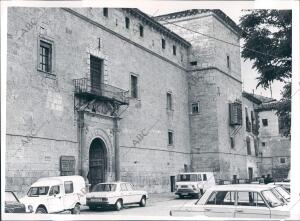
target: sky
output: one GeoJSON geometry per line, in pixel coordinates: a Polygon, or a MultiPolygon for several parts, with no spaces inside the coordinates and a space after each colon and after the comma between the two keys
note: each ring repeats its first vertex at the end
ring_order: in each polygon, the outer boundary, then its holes
{"type": "MultiPolygon", "coordinates": [[[[201,8],[212,8],[210,9],[216,8],[220,9],[226,14],[237,24],[239,23],[239,19],[244,13],[241,9],[254,8],[253,3],[249,4],[245,2],[242,3],[228,2],[228,0],[226,5],[219,1],[217,5],[212,3],[204,4],[201,2],[191,2],[191,4],[186,4],[186,2],[181,1],[173,3],[168,2],[167,4],[164,2],[160,3],[158,9],[157,5],[152,5],[150,6],[148,5],[137,7],[141,10],[151,16],[156,16],[169,13],[190,9],[201,8]]],[[[278,100],[281,98],[281,91],[284,84],[278,81],[273,82],[271,86],[271,90],[266,88],[266,90],[261,87],[256,88],[258,82],[256,79],[259,75],[256,70],[252,69],[252,62],[246,61],[241,57],[241,67],[243,86],[243,90],[248,92],[257,94],[269,97],[272,97],[278,100]],[[270,93],[272,89],[272,94],[270,93]]]]}

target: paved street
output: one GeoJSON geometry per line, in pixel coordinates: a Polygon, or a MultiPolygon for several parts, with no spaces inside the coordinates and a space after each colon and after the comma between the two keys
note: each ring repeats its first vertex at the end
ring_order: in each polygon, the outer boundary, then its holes
{"type": "Polygon", "coordinates": [[[153,194],[149,196],[146,207],[141,207],[138,205],[126,205],[123,207],[125,208],[120,211],[116,211],[113,209],[99,209],[95,211],[92,211],[87,208],[89,207],[82,207],[81,214],[106,215],[124,215],[135,216],[133,215],[142,216],[169,216],[169,212],[172,206],[178,206],[183,205],[187,203],[191,203],[196,201],[196,199],[192,199],[188,198],[184,199],[180,199],[173,194],[172,193],[168,193],[166,194],[153,194]]]}

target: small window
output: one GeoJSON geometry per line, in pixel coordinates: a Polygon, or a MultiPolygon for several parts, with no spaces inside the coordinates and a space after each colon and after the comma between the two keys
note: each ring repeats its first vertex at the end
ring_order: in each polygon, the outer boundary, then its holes
{"type": "Polygon", "coordinates": [[[205,174],[203,174],[203,181],[206,181],[207,179],[207,175],[205,174]]]}
{"type": "Polygon", "coordinates": [[[127,191],[126,184],[124,183],[120,185],[121,192],[122,191],[127,191]]]}
{"type": "Polygon", "coordinates": [[[52,68],[52,44],[49,43],[44,41],[40,41],[39,59],[39,69],[42,71],[50,73],[52,68]]]}
{"type": "Polygon", "coordinates": [[[103,8],[103,16],[108,17],[108,8],[103,8]]]}
{"type": "Polygon", "coordinates": [[[264,142],[260,143],[263,145],[261,146],[266,146],[266,143],[264,142]]]}
{"type": "Polygon", "coordinates": [[[172,131],[168,131],[168,145],[173,145],[173,132],[172,131]]]}
{"type": "Polygon", "coordinates": [[[162,39],[162,49],[165,49],[165,39],[162,39]]]}
{"type": "Polygon", "coordinates": [[[190,62],[190,65],[193,66],[197,66],[197,61],[194,61],[190,62]]]}
{"type": "Polygon", "coordinates": [[[230,139],[231,148],[233,149],[235,146],[234,137],[231,136],[230,139]]]}
{"type": "Polygon", "coordinates": [[[227,68],[229,68],[230,70],[231,65],[230,61],[230,57],[231,56],[227,55],[227,68]]]}
{"type": "Polygon", "coordinates": [[[49,193],[49,196],[54,195],[56,195],[60,193],[60,186],[58,185],[56,186],[52,186],[49,193]]]}
{"type": "Polygon", "coordinates": [[[202,181],[202,179],[201,174],[198,174],[198,179],[196,180],[201,181],[202,181]]]}
{"type": "Polygon", "coordinates": [[[281,157],[280,159],[280,163],[283,164],[287,163],[286,162],[286,158],[281,157]]]}
{"type": "Polygon", "coordinates": [[[144,28],[141,24],[139,27],[140,37],[143,37],[144,35],[144,28]]]}
{"type": "Polygon", "coordinates": [[[192,103],[192,108],[191,106],[192,110],[192,114],[196,114],[199,113],[199,103],[198,102],[196,103],[192,103]]]}
{"type": "Polygon", "coordinates": [[[130,92],[132,98],[138,98],[138,80],[137,76],[131,75],[131,89],[130,87],[131,92],[131,94],[130,92]]]}
{"type": "Polygon", "coordinates": [[[176,47],[177,46],[173,45],[173,55],[176,55],[176,47]]]}
{"type": "Polygon", "coordinates": [[[125,25],[128,30],[130,27],[130,19],[127,17],[125,17],[125,25]]]}
{"type": "Polygon", "coordinates": [[[172,95],[169,91],[167,94],[167,110],[172,110],[173,109],[172,104],[172,95]]]}
{"type": "Polygon", "coordinates": [[[268,119],[262,119],[262,123],[264,127],[267,127],[268,125],[268,119]]]}
{"type": "Polygon", "coordinates": [[[73,186],[73,182],[71,181],[65,181],[64,184],[65,192],[66,194],[71,193],[75,192],[74,191],[73,186]]]}

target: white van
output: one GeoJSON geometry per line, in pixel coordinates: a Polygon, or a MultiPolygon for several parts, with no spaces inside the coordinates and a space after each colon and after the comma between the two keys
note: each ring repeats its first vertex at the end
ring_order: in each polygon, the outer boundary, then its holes
{"type": "Polygon", "coordinates": [[[61,176],[57,177],[50,177],[42,178],[38,180],[32,184],[26,196],[19,200],[26,206],[26,212],[45,213],[55,213],[64,211],[69,210],[73,214],[80,214],[80,205],[84,205],[86,202],[86,195],[85,182],[83,177],[79,176],[61,176]]]}
{"type": "Polygon", "coordinates": [[[198,198],[209,188],[214,185],[215,185],[215,180],[213,172],[185,172],[187,173],[182,173],[178,174],[176,183],[175,188],[175,194],[182,198],[185,196],[190,196],[198,198]]]}

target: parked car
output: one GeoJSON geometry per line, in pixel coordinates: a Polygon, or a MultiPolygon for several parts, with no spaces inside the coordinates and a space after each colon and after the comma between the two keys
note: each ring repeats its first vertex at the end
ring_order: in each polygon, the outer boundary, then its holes
{"type": "Polygon", "coordinates": [[[86,203],[92,211],[98,207],[114,207],[118,211],[122,209],[124,204],[138,204],[142,207],[146,207],[146,201],[148,198],[148,194],[146,191],[142,191],[134,190],[133,185],[127,182],[113,182],[109,183],[99,183],[93,187],[91,192],[86,194],[86,203]]]}
{"type": "Polygon", "coordinates": [[[207,189],[214,185],[215,185],[215,180],[213,172],[191,172],[189,173],[182,173],[178,174],[177,179],[177,181],[175,187],[175,194],[182,198],[186,196],[189,196],[199,198],[199,196],[203,194],[206,190],[207,189]]]}
{"type": "Polygon", "coordinates": [[[55,213],[64,211],[69,210],[72,214],[76,214],[80,213],[80,206],[85,204],[85,182],[83,177],[79,176],[62,176],[58,177],[53,177],[41,178],[36,182],[32,184],[26,196],[19,200],[26,205],[26,211],[32,211],[36,213],[55,213]]]}
{"type": "Polygon", "coordinates": [[[287,202],[279,198],[274,194],[273,187],[268,185],[235,184],[237,185],[226,185],[214,186],[207,190],[201,198],[195,203],[187,204],[183,206],[173,208],[170,212],[170,215],[175,216],[197,216],[203,218],[213,217],[242,218],[264,218],[279,219],[288,218],[290,214],[290,209],[294,206],[287,204],[287,202]]]}
{"type": "Polygon", "coordinates": [[[24,213],[26,212],[25,205],[19,201],[15,194],[11,191],[5,191],[5,213],[24,213]]]}

